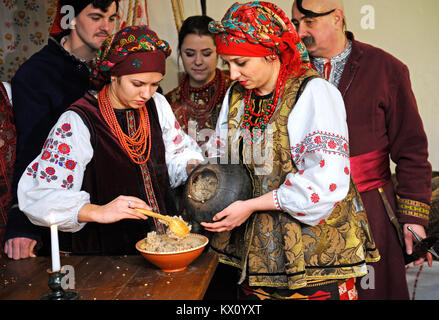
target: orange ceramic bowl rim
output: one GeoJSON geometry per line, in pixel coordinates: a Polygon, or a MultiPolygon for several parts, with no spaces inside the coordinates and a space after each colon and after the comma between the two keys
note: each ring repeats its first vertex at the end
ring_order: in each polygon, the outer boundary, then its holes
{"type": "Polygon", "coordinates": [[[191,233],[186,236],[188,237],[199,238],[203,240],[203,243],[195,247],[179,251],[160,252],[150,251],[143,249],[140,248],[140,244],[147,238],[142,239],[136,243],[136,248],[139,252],[148,254],[153,255],[167,255],[184,253],[196,250],[206,246],[208,244],[209,240],[206,236],[198,234],[192,233],[191,233]]]}
{"type": "Polygon", "coordinates": [[[190,249],[186,249],[181,251],[167,252],[153,252],[141,249],[140,250],[140,245],[145,239],[145,238],[141,240],[136,243],[136,248],[141,254],[144,258],[154,265],[160,268],[164,272],[175,272],[185,270],[203,251],[208,242],[208,238],[202,235],[196,234],[190,234],[191,236],[196,237],[203,239],[203,243],[200,245],[190,249]]]}

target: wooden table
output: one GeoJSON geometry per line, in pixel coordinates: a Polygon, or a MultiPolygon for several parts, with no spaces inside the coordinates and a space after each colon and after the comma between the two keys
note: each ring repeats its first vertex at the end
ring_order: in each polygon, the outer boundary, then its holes
{"type": "MultiPolygon", "coordinates": [[[[217,254],[210,250],[206,249],[203,253],[183,271],[171,273],[165,273],[151,264],[140,255],[132,256],[77,256],[61,257],[62,266],[71,265],[74,269],[75,287],[74,291],[78,293],[80,300],[201,300],[204,295],[218,264],[217,254]]],[[[38,257],[15,261],[7,258],[0,258],[0,300],[38,300],[43,295],[49,292],[47,270],[51,268],[50,257],[38,257]]]]}

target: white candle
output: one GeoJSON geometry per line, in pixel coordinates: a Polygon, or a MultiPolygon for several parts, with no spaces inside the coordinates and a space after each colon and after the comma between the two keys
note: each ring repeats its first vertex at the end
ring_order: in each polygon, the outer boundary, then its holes
{"type": "Polygon", "coordinates": [[[61,268],[60,261],[59,245],[58,238],[58,232],[57,225],[53,223],[50,227],[51,231],[51,250],[52,266],[52,270],[53,272],[60,271],[61,268]]]}

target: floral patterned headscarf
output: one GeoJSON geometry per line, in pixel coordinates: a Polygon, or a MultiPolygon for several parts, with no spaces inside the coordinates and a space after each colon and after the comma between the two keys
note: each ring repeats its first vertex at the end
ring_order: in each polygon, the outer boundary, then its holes
{"type": "Polygon", "coordinates": [[[275,54],[280,57],[281,62],[286,68],[290,74],[298,75],[302,74],[311,67],[308,53],[305,47],[288,17],[279,7],[272,3],[260,1],[255,1],[242,4],[236,3],[231,6],[221,21],[211,22],[209,26],[209,30],[216,35],[215,38],[217,53],[222,54],[252,57],[263,57],[275,54]]]}
{"type": "Polygon", "coordinates": [[[158,72],[165,76],[166,70],[166,59],[171,53],[171,48],[167,42],[158,38],[157,34],[145,25],[139,26],[131,26],[123,29],[106,39],[97,53],[92,76],[92,82],[98,90],[105,84],[110,82],[110,76],[120,76],[130,74],[149,72],[158,72]]]}

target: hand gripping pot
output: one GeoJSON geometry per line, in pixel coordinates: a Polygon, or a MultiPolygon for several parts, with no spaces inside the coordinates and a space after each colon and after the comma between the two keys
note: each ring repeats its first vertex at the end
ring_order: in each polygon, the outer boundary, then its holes
{"type": "Polygon", "coordinates": [[[224,209],[232,203],[238,200],[246,200],[252,197],[252,185],[249,174],[243,166],[238,164],[208,164],[202,164],[193,170],[187,180],[183,195],[183,204],[188,214],[192,220],[199,222],[211,222],[214,215],[224,209]]]}

